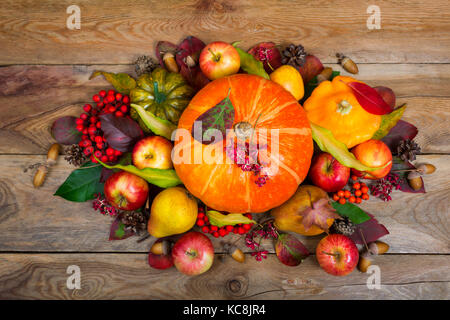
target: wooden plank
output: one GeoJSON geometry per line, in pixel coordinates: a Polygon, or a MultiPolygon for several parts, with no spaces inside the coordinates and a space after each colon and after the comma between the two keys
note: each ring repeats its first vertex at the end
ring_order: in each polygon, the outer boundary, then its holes
{"type": "Polygon", "coordinates": [[[381,11],[381,30],[369,30],[367,26],[369,3],[355,0],[322,1],[312,4],[307,0],[297,1],[247,0],[243,1],[227,0],[216,1],[208,0],[133,1],[132,5],[123,0],[117,0],[105,2],[100,0],[86,0],[77,2],[81,10],[81,30],[69,30],[66,26],[66,8],[74,3],[68,0],[58,1],[44,0],[31,4],[25,0],[4,0],[0,6],[0,64],[62,64],[66,63],[85,64],[105,63],[112,64],[128,63],[140,53],[151,52],[155,43],[160,40],[179,41],[188,35],[195,35],[207,42],[218,40],[230,42],[240,40],[245,48],[259,42],[271,40],[280,43],[300,42],[312,53],[327,62],[335,61],[335,52],[345,52],[357,62],[410,63],[450,63],[448,53],[450,46],[450,12],[447,1],[441,0],[426,2],[418,0],[410,1],[381,0],[376,2],[381,11]]]}
{"type": "Polygon", "coordinates": [[[337,277],[326,274],[318,265],[314,256],[308,257],[299,267],[287,267],[280,263],[273,254],[261,262],[257,262],[248,255],[245,264],[240,264],[228,257],[217,255],[211,270],[197,277],[187,277],[173,268],[164,271],[152,269],[148,266],[145,254],[0,254],[0,299],[445,299],[449,298],[450,279],[449,256],[429,255],[386,255],[377,257],[377,264],[380,268],[381,282],[381,289],[368,289],[367,282],[369,275],[356,271],[345,277],[337,277]],[[65,286],[69,275],[65,272],[70,264],[80,266],[81,276],[81,289],[70,290],[65,286]]]}
{"type": "MultiPolygon", "coordinates": [[[[91,96],[103,88],[111,87],[100,77],[89,81],[88,79],[93,70],[101,69],[113,72],[133,72],[133,66],[113,66],[95,65],[93,66],[14,66],[0,68],[0,98],[2,114],[0,118],[0,153],[15,154],[43,154],[53,141],[49,131],[52,122],[59,117],[65,115],[79,115],[83,104],[91,101],[91,96]]],[[[420,132],[417,140],[425,153],[450,153],[450,134],[447,127],[447,120],[450,116],[450,64],[439,65],[413,64],[393,65],[369,64],[362,65],[358,78],[374,86],[379,85],[389,86],[396,92],[398,105],[405,102],[409,105],[404,118],[418,126],[420,132]]],[[[339,66],[333,65],[335,69],[342,70],[339,66]]]]}
{"type": "MultiPolygon", "coordinates": [[[[0,155],[0,233],[0,251],[46,251],[89,252],[93,251],[108,252],[147,252],[152,242],[148,240],[142,243],[136,243],[136,237],[118,241],[108,241],[109,229],[112,219],[94,211],[91,207],[91,203],[73,203],[52,195],[69,174],[71,168],[65,161],[61,161],[51,170],[45,183],[40,189],[33,189],[32,184],[33,172],[22,173],[22,168],[45,158],[41,156],[0,155]]],[[[430,162],[438,168],[435,174],[425,177],[425,182],[428,192],[423,195],[394,192],[392,202],[385,203],[378,199],[372,199],[363,205],[364,209],[373,214],[390,230],[391,234],[383,239],[392,246],[390,252],[397,253],[450,253],[449,228],[450,208],[449,204],[450,194],[449,167],[450,155],[429,155],[418,157],[418,162],[430,162]]],[[[310,250],[314,250],[321,237],[299,237],[310,250]]],[[[262,244],[268,250],[273,252],[273,242],[267,241],[262,244]]],[[[214,239],[216,250],[223,253],[219,239],[214,239]]],[[[248,251],[242,238],[237,243],[243,250],[248,251]]],[[[239,239],[236,235],[226,237],[231,243],[239,239]]]]}

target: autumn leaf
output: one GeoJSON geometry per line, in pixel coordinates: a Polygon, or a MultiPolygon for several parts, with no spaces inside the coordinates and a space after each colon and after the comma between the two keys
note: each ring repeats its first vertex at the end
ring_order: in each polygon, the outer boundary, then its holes
{"type": "Polygon", "coordinates": [[[277,257],[282,263],[288,266],[297,266],[310,254],[306,247],[295,237],[289,234],[281,234],[275,243],[275,249],[277,257]]]}
{"type": "Polygon", "coordinates": [[[393,110],[390,105],[387,104],[375,89],[371,87],[366,84],[359,82],[349,82],[345,84],[347,84],[352,90],[358,102],[364,110],[372,114],[378,115],[382,115],[387,114],[392,112],[393,110]]]}
{"type": "Polygon", "coordinates": [[[256,221],[253,220],[248,218],[242,214],[237,213],[223,214],[217,211],[211,210],[206,212],[206,214],[209,220],[210,224],[215,226],[220,227],[228,225],[244,224],[248,224],[251,223],[256,224],[256,221]]]}
{"type": "Polygon", "coordinates": [[[375,219],[373,215],[367,213],[370,219],[362,223],[355,225],[356,229],[354,233],[349,237],[357,244],[363,245],[364,243],[368,244],[377,240],[385,235],[389,234],[389,232],[385,226],[381,224],[375,219]]]}
{"type": "Polygon", "coordinates": [[[304,227],[305,231],[307,231],[314,225],[326,231],[328,231],[329,228],[327,223],[327,219],[336,219],[340,218],[335,209],[334,209],[326,198],[322,198],[317,201],[311,204],[311,207],[303,211],[299,212],[299,215],[302,216],[302,223],[304,227]]]}
{"type": "Polygon", "coordinates": [[[126,229],[124,224],[121,221],[121,215],[118,215],[114,220],[111,225],[110,230],[109,240],[122,240],[134,235],[135,233],[130,229],[126,229]]]}
{"type": "Polygon", "coordinates": [[[112,73],[95,70],[91,75],[89,79],[90,80],[100,75],[103,75],[106,80],[111,84],[112,84],[115,89],[120,93],[128,95],[132,89],[136,88],[136,82],[134,78],[133,78],[129,75],[125,73],[112,73]]]}
{"type": "Polygon", "coordinates": [[[234,106],[233,106],[229,97],[231,89],[230,89],[226,97],[215,106],[199,116],[193,124],[192,131],[194,139],[204,144],[209,144],[213,142],[215,143],[222,140],[226,137],[226,130],[231,129],[234,122],[235,114],[234,106]],[[221,132],[221,138],[219,141],[214,133],[221,132]],[[201,129],[201,133],[196,131],[201,129]],[[215,137],[212,142],[211,139],[212,137],[215,137]],[[201,125],[200,129],[199,122],[201,125]]]}
{"type": "Polygon", "coordinates": [[[393,127],[395,127],[398,122],[402,116],[406,108],[406,104],[405,104],[400,107],[396,109],[389,114],[383,115],[380,127],[375,133],[372,138],[373,139],[379,140],[385,137],[390,131],[393,127]]]}

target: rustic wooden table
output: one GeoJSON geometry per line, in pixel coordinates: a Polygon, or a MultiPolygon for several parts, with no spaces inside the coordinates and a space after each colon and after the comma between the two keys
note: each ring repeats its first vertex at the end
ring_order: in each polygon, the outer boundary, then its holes
{"type": "MultiPolygon", "coordinates": [[[[368,7],[372,2],[351,0],[323,1],[222,0],[156,1],[120,1],[80,0],[75,2],[81,8],[81,30],[68,30],[66,8],[75,1],[50,1],[2,0],[0,7],[0,298],[5,299],[162,299],[242,299],[449,299],[450,269],[449,223],[450,171],[449,119],[450,115],[450,13],[447,1],[391,1],[381,0],[375,1],[381,10],[381,29],[369,30],[366,25],[368,7]],[[76,115],[96,91],[108,85],[101,79],[87,80],[94,69],[133,72],[132,62],[139,54],[152,54],[156,40],[178,41],[188,35],[195,35],[207,42],[215,40],[233,41],[241,39],[243,48],[267,40],[285,43],[301,43],[326,64],[342,71],[336,64],[335,52],[343,52],[354,59],[360,68],[358,78],[371,84],[389,86],[397,93],[398,103],[408,103],[404,119],[417,125],[420,131],[417,140],[424,151],[417,161],[431,162],[439,169],[435,174],[425,178],[427,194],[419,195],[395,192],[390,203],[370,199],[364,207],[391,231],[384,239],[391,245],[390,253],[376,259],[381,271],[381,289],[369,290],[366,285],[368,276],[357,271],[344,278],[327,275],[312,256],[297,267],[287,267],[278,262],[270,243],[265,244],[272,254],[262,262],[257,262],[248,254],[245,264],[241,265],[222,254],[216,240],[217,256],[211,271],[191,279],[174,270],[160,271],[149,268],[146,259],[151,240],[136,244],[136,238],[119,241],[108,241],[109,218],[94,212],[89,203],[71,203],[51,195],[73,169],[61,159],[51,172],[44,186],[38,190],[32,187],[32,172],[23,173],[24,167],[43,160],[47,149],[52,142],[48,126],[61,115],[76,115]],[[78,265],[81,270],[81,289],[69,290],[66,286],[68,265],[78,265]]],[[[320,237],[300,239],[313,251],[320,237]]]]}

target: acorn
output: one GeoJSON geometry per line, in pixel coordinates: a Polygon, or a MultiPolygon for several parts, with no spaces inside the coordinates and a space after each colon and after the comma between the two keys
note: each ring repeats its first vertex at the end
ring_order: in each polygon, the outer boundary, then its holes
{"type": "Polygon", "coordinates": [[[36,188],[42,186],[45,180],[48,170],[48,168],[54,165],[55,164],[61,150],[61,146],[57,143],[50,145],[49,151],[48,149],[46,164],[40,164],[35,174],[33,181],[33,186],[36,188]]]}
{"type": "Polygon", "coordinates": [[[164,54],[163,59],[165,65],[169,72],[177,73],[179,72],[179,68],[177,63],[176,62],[175,57],[172,52],[168,52],[164,54]]]}
{"type": "Polygon", "coordinates": [[[372,258],[368,252],[367,251],[362,254],[361,255],[358,264],[358,268],[361,272],[366,273],[367,271],[367,270],[372,263],[372,258]]]}
{"type": "Polygon", "coordinates": [[[150,250],[150,252],[156,255],[165,255],[169,254],[170,250],[170,244],[168,240],[163,240],[161,241],[156,241],[152,246],[150,250]]]}
{"type": "Polygon", "coordinates": [[[419,172],[413,171],[409,173],[407,177],[408,182],[412,189],[417,190],[421,189],[423,185],[423,181],[419,172]]]}
{"type": "Polygon", "coordinates": [[[436,171],[436,167],[434,165],[430,164],[422,164],[417,167],[417,171],[421,174],[431,174],[435,172],[436,171]]]}
{"type": "Polygon", "coordinates": [[[381,255],[385,253],[389,250],[390,246],[387,244],[381,241],[377,241],[373,242],[368,245],[369,249],[369,252],[374,255],[381,255]]]}
{"type": "Polygon", "coordinates": [[[323,69],[323,70],[317,77],[318,84],[322,83],[321,82],[329,80],[331,77],[333,72],[332,68],[328,67],[327,67],[323,69]]]}
{"type": "Polygon", "coordinates": [[[245,257],[244,253],[233,244],[227,243],[222,243],[223,247],[227,253],[231,255],[232,258],[236,261],[240,263],[242,263],[245,261],[245,257]]]}
{"type": "Polygon", "coordinates": [[[346,56],[341,53],[337,53],[336,56],[338,59],[338,63],[348,72],[354,74],[358,74],[359,71],[357,66],[355,62],[346,56]]]}

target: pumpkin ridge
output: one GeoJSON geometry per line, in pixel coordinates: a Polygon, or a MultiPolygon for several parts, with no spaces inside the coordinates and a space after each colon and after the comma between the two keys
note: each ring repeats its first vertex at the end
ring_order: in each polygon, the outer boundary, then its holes
{"type": "Polygon", "coordinates": [[[261,98],[261,94],[263,89],[264,89],[266,81],[268,81],[262,78],[261,78],[259,83],[258,86],[257,90],[255,94],[254,102],[251,110],[251,114],[248,117],[248,119],[244,119],[248,121],[249,121],[255,117],[257,115],[254,115],[254,114],[257,109],[258,108],[256,108],[261,98]]]}
{"type": "Polygon", "coordinates": [[[282,112],[283,110],[291,105],[295,104],[295,102],[290,101],[292,102],[287,102],[281,106],[277,106],[277,107],[272,109],[269,113],[265,114],[263,113],[259,120],[259,122],[258,124],[262,126],[264,122],[265,122],[272,119],[274,116],[282,112]]]}
{"type": "Polygon", "coordinates": [[[289,173],[291,174],[298,184],[300,184],[302,180],[301,179],[295,171],[285,164],[280,160],[276,158],[274,158],[272,154],[271,154],[269,158],[276,163],[279,167],[285,170],[289,173]]]}

